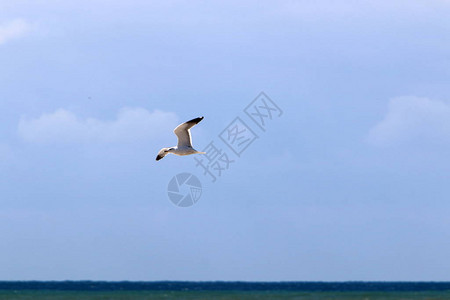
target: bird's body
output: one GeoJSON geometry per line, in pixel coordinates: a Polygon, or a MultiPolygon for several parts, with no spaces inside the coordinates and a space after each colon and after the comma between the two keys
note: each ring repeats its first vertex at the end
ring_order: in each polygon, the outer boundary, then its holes
{"type": "Polygon", "coordinates": [[[194,154],[199,153],[204,154],[204,152],[200,152],[196,150],[191,147],[181,147],[183,148],[174,147],[174,150],[170,153],[181,156],[194,154]]]}
{"type": "Polygon", "coordinates": [[[190,132],[190,128],[191,128],[200,122],[204,117],[199,117],[186,122],[179,125],[174,129],[174,132],[177,136],[178,140],[178,144],[174,147],[162,148],[159,152],[156,158],[157,161],[161,159],[165,156],[170,153],[181,156],[195,154],[205,154],[205,152],[201,152],[196,150],[192,147],[192,141],[190,132]]]}

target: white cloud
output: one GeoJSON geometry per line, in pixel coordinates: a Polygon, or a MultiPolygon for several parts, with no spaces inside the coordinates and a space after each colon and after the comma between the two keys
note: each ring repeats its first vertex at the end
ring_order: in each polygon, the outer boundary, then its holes
{"type": "Polygon", "coordinates": [[[23,36],[32,30],[33,26],[29,23],[26,21],[22,19],[16,19],[6,23],[0,24],[0,45],[5,43],[10,40],[23,36]]]}
{"type": "Polygon", "coordinates": [[[53,113],[43,114],[39,117],[34,119],[29,119],[22,117],[18,126],[18,134],[24,141],[39,143],[74,143],[95,142],[102,143],[128,141],[145,141],[160,135],[161,131],[165,133],[169,132],[176,126],[178,119],[175,113],[156,110],[151,112],[143,108],[123,108],[119,112],[116,120],[110,121],[106,121],[93,118],[81,118],[68,110],[60,109],[53,113]]]}
{"type": "Polygon", "coordinates": [[[411,142],[424,142],[428,143],[433,142],[442,143],[446,143],[450,142],[450,104],[443,101],[411,96],[404,96],[391,99],[388,106],[388,111],[384,119],[375,126],[370,132],[367,140],[374,145],[381,146],[411,142]]]}

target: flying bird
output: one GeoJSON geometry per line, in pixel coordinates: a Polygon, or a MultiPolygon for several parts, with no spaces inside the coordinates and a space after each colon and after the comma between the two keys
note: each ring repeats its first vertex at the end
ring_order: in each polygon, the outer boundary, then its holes
{"type": "Polygon", "coordinates": [[[191,120],[181,124],[177,126],[174,130],[174,132],[178,139],[178,144],[174,147],[162,148],[159,152],[155,160],[158,161],[168,154],[170,153],[181,156],[195,154],[207,154],[204,152],[200,152],[196,150],[192,147],[192,141],[190,131],[190,129],[201,121],[204,117],[203,116],[191,120]]]}

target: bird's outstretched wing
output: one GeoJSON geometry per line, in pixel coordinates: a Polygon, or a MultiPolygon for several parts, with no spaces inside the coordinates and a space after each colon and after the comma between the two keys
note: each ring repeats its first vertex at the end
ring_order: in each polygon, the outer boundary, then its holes
{"type": "Polygon", "coordinates": [[[191,128],[200,122],[204,117],[199,117],[197,118],[196,118],[186,122],[179,125],[174,129],[174,133],[177,135],[178,141],[178,148],[188,147],[192,147],[192,143],[191,139],[190,128],[191,128]]]}

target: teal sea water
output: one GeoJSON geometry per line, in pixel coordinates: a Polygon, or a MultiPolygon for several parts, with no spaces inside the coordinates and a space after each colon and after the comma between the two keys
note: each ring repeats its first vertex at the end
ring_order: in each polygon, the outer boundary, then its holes
{"type": "Polygon", "coordinates": [[[103,282],[83,281],[49,282],[25,281],[21,282],[5,281],[0,283],[0,299],[221,299],[225,300],[232,299],[334,299],[369,299],[450,299],[450,282],[168,282],[103,282]]]}

